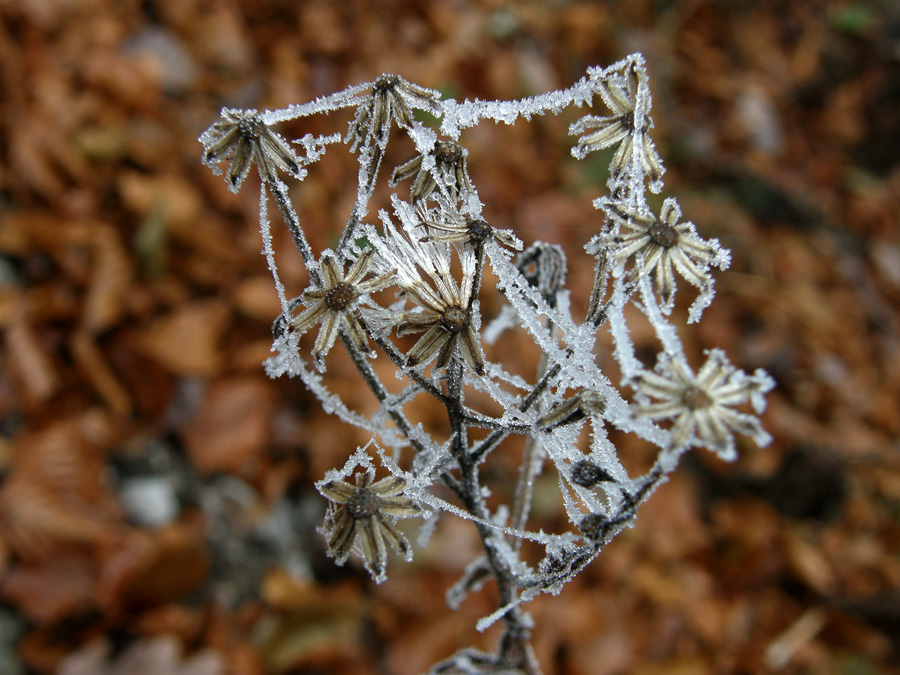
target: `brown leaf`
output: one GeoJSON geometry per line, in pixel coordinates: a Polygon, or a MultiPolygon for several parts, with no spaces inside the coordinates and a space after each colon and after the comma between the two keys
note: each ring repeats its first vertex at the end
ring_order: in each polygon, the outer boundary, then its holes
{"type": "Polygon", "coordinates": [[[796,577],[822,596],[829,596],[835,592],[837,585],[835,571],[824,553],[820,544],[809,540],[809,535],[796,527],[784,533],[784,547],[786,555],[786,561],[790,569],[796,577]]]}
{"type": "Polygon", "coordinates": [[[150,176],[136,173],[125,173],[119,179],[119,189],[126,206],[144,221],[143,248],[142,254],[150,259],[160,254],[152,246],[159,246],[164,237],[169,237],[203,253],[204,258],[209,258],[217,263],[221,261],[233,263],[240,258],[240,249],[235,248],[233,239],[224,235],[224,226],[218,218],[211,217],[204,212],[204,204],[193,182],[181,176],[173,175],[150,176]],[[153,232],[155,227],[162,232],[153,232]]]}
{"type": "Polygon", "coordinates": [[[115,657],[110,653],[112,649],[106,640],[100,640],[89,643],[66,658],[59,667],[58,675],[222,675],[225,671],[224,662],[221,655],[211,650],[205,650],[189,656],[182,656],[182,647],[174,636],[165,635],[152,638],[147,638],[136,641],[115,657]]]}
{"type": "Polygon", "coordinates": [[[260,275],[243,280],[235,288],[233,292],[234,304],[238,311],[250,317],[270,322],[282,312],[271,276],[267,275],[260,275]]]}
{"type": "Polygon", "coordinates": [[[58,203],[66,194],[69,181],[75,178],[82,178],[89,175],[88,168],[81,157],[73,153],[61,129],[52,122],[40,116],[34,116],[27,119],[21,119],[16,133],[11,135],[9,154],[12,167],[11,177],[18,183],[23,183],[29,190],[33,191],[49,201],[58,203]]]}
{"type": "Polygon", "coordinates": [[[187,426],[184,439],[187,449],[197,469],[203,473],[225,472],[242,475],[257,471],[269,437],[269,419],[272,407],[272,389],[263,378],[243,378],[217,382],[211,385],[197,415],[187,426]]]}
{"type": "Polygon", "coordinates": [[[148,353],[173,374],[187,376],[211,376],[218,373],[222,365],[221,341],[230,320],[230,312],[224,301],[211,299],[196,301],[178,308],[153,322],[147,329],[142,342],[148,353]]]}
{"type": "Polygon", "coordinates": [[[56,547],[61,544],[98,545],[116,535],[122,527],[123,514],[115,497],[105,482],[105,463],[98,450],[83,436],[83,432],[76,423],[67,421],[57,423],[41,433],[23,435],[15,443],[13,469],[0,490],[0,533],[17,555],[28,560],[48,558],[53,555],[56,547]]]}
{"type": "Polygon", "coordinates": [[[81,324],[84,329],[93,334],[101,333],[121,320],[129,294],[132,275],[132,264],[116,232],[109,226],[97,225],[92,228],[93,240],[92,274],[84,302],[81,324]]]}
{"type": "Polygon", "coordinates": [[[97,345],[95,339],[84,331],[78,331],[73,335],[71,343],[72,353],[82,372],[111,409],[118,414],[125,415],[131,411],[132,406],[131,399],[128,392],[121,383],[97,345]]]}
{"type": "Polygon", "coordinates": [[[94,607],[95,572],[93,562],[87,554],[68,548],[64,553],[33,563],[17,565],[7,576],[0,589],[4,598],[11,602],[31,620],[41,624],[54,622],[94,607]]]}
{"type": "Polygon", "coordinates": [[[113,609],[149,606],[176,600],[189,593],[205,580],[209,566],[202,521],[180,522],[152,532],[137,530],[118,542],[107,554],[102,563],[102,572],[98,583],[97,594],[99,604],[109,611],[113,609]]]}
{"type": "Polygon", "coordinates": [[[46,353],[32,327],[22,320],[17,320],[4,329],[4,342],[7,350],[6,367],[21,384],[27,401],[34,403],[41,403],[48,400],[59,390],[61,383],[57,369],[51,357],[46,353]]]}

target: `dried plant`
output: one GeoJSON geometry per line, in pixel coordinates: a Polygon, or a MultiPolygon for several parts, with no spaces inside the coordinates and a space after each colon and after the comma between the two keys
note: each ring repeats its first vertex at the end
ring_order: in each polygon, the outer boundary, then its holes
{"type": "Polygon", "coordinates": [[[395,523],[398,518],[423,517],[428,532],[441,511],[473,521],[484,549],[446,596],[451,608],[492,577],[500,594],[498,611],[478,622],[481,629],[501,619],[506,627],[495,654],[464,649],[432,669],[430,673],[540,673],[529,644],[531,621],[522,604],[542,593],[554,594],[595,558],[606,544],[635,519],[638,508],[692,447],[707,447],[728,460],[736,455],[735,433],[763,444],[769,439],[755,417],[734,407],[749,403],[759,413],[773,381],[762,370],[748,376],[730,364],[721,349],[710,350],[707,363],[694,375],[672,319],[678,274],[697,289],[687,322],[697,322],[713,297],[712,268],[727,268],[729,255],[716,240],[703,239],[670,197],[655,216],[646,197],[662,189],[663,164],[649,136],[651,96],[643,57],[635,54],[607,68],[592,68],[572,87],[516,101],[454,101],[391,74],[312,102],[273,112],[223,110],[223,119],[201,136],[205,162],[218,171],[221,161],[231,161],[225,173],[228,188],[238,190],[254,162],[261,178],[260,219],[265,251],[282,306],[267,373],[300,377],[328,412],[371,433],[371,441],[316,484],[330,505],[322,531],[339,565],[355,552],[378,583],[386,578],[388,545],[409,558],[413,550],[395,523]],[[461,131],[486,119],[506,123],[596,103],[611,114],[582,117],[569,131],[581,137],[571,151],[579,159],[594,150],[615,146],[606,196],[597,199],[598,231],[585,248],[597,260],[589,306],[579,322],[566,289],[566,256],[558,245],[535,241],[525,249],[513,231],[488,223],[467,166],[468,151],[458,143],[461,131]],[[359,158],[357,198],[335,248],[314,256],[283,181],[285,174],[299,180],[332,144],[342,142],[359,158]],[[271,194],[309,272],[310,288],[290,301],[279,276],[266,211],[271,194]],[[338,338],[379,405],[373,414],[354,410],[328,386],[327,367],[338,338]],[[531,498],[534,480],[543,472],[555,472],[571,528],[554,534],[532,525],[531,498]],[[290,143],[271,129],[272,125],[345,108],[356,109],[346,136],[305,136],[290,143]],[[522,458],[507,505],[490,501],[480,468],[491,455],[508,452],[522,458]],[[523,331],[542,352],[528,380],[490,358],[512,331],[523,331]],[[607,430],[633,434],[656,448],[656,462],[644,475],[628,475],[607,430]],[[431,435],[407,411],[407,403],[424,395],[446,408],[447,431],[443,438],[431,435]],[[656,369],[640,360],[629,336],[629,322],[646,319],[660,342],[656,369]],[[417,155],[380,182],[382,160],[393,133],[406,135],[414,142],[417,155]],[[617,385],[600,369],[594,347],[599,333],[609,331],[619,372],[617,385]],[[390,191],[391,208],[367,219],[375,188],[384,181],[390,189],[410,178],[410,198],[390,191]],[[388,358],[398,379],[384,380],[372,365],[373,358],[388,358]],[[503,308],[487,317],[480,301],[490,293],[500,294],[503,308]],[[503,413],[491,414],[476,402],[492,397],[503,413]],[[321,327],[311,348],[300,337],[319,323],[321,327]],[[486,265],[498,279],[496,287],[481,286],[486,265]],[[439,120],[439,130],[418,119],[419,109],[439,120]],[[520,544],[531,541],[542,554],[530,558],[520,544]]]}

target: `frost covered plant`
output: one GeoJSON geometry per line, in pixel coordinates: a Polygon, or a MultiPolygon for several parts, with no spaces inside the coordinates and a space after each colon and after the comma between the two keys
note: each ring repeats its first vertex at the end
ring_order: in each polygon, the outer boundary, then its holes
{"type": "Polygon", "coordinates": [[[639,377],[637,387],[640,394],[660,399],[658,402],[641,405],[638,410],[639,414],[655,420],[675,418],[671,436],[672,447],[676,450],[683,449],[690,444],[704,446],[718,453],[724,460],[736,459],[734,433],[752,436],[758,445],[766,445],[770,439],[755,416],[735,411],[732,407],[752,400],[754,410],[760,411],[765,405],[761,394],[771,389],[774,384],[770,377],[761,370],[749,376],[733,367],[721,350],[711,350],[705,364],[696,375],[679,359],[663,352],[655,372],[643,371],[639,377]]]}
{"type": "Polygon", "coordinates": [[[384,146],[387,142],[390,127],[393,120],[401,127],[409,128],[413,121],[411,108],[426,109],[436,111],[435,101],[439,98],[439,93],[413,84],[396,75],[384,74],[373,82],[371,96],[357,107],[355,117],[349,128],[345,142],[350,144],[351,151],[356,151],[359,146],[374,142],[384,146]]]}
{"type": "Polygon", "coordinates": [[[658,181],[663,173],[662,163],[648,134],[653,125],[649,112],[649,102],[643,106],[638,98],[646,91],[646,72],[636,63],[622,73],[605,79],[598,85],[597,92],[612,112],[611,116],[585,116],[571,126],[570,135],[584,134],[573,149],[573,155],[581,159],[591,152],[618,145],[611,166],[611,172],[618,173],[628,171],[630,162],[636,158],[652,183],[658,181]]]}
{"type": "Polygon", "coordinates": [[[676,287],[674,270],[689,283],[701,290],[711,289],[712,281],[709,269],[712,265],[724,270],[730,263],[730,256],[716,240],[706,241],[698,236],[692,223],[679,221],[681,211],[674,198],[667,198],[664,202],[658,219],[653,213],[621,212],[614,202],[608,209],[612,228],[594,238],[587,247],[588,252],[597,255],[611,256],[616,263],[623,265],[628,260],[633,258],[637,261],[632,270],[635,275],[655,274],[655,282],[663,301],[662,308],[668,313],[672,309],[676,287]]]}
{"type": "Polygon", "coordinates": [[[373,253],[370,249],[362,254],[353,264],[346,277],[330,250],[323,254],[320,264],[324,287],[307,290],[301,296],[301,301],[308,304],[307,309],[290,321],[289,326],[298,333],[305,332],[317,324],[322,324],[311,354],[318,367],[322,367],[324,357],[333,346],[341,330],[345,331],[346,336],[360,352],[366,352],[368,341],[357,302],[361,295],[381,290],[392,283],[393,272],[389,272],[364,281],[369,269],[373,253]]]}
{"type": "Polygon", "coordinates": [[[431,151],[419,155],[400,166],[396,167],[389,182],[389,187],[396,187],[398,183],[410,177],[414,177],[410,191],[410,198],[414,203],[429,196],[437,189],[441,188],[448,191],[449,195],[454,199],[461,194],[465,195],[472,191],[472,185],[468,174],[466,150],[453,141],[437,141],[431,151]]]}
{"type": "Polygon", "coordinates": [[[354,548],[358,550],[366,568],[377,580],[384,577],[387,561],[387,544],[410,560],[411,551],[408,541],[395,524],[396,519],[418,516],[421,512],[413,500],[405,496],[406,483],[401,476],[392,475],[373,483],[373,472],[371,468],[355,473],[355,486],[337,478],[326,479],[316,484],[318,489],[330,504],[322,532],[327,536],[329,553],[341,564],[346,561],[354,548]]]}
{"type": "Polygon", "coordinates": [[[200,138],[205,150],[204,163],[211,167],[216,174],[220,173],[218,163],[224,159],[230,159],[230,164],[225,176],[231,191],[237,192],[248,174],[252,161],[256,162],[262,182],[272,182],[276,180],[275,168],[302,179],[301,163],[291,147],[284,139],[272,130],[255,110],[223,109],[222,121],[215,124],[200,138]]]}
{"type": "Polygon", "coordinates": [[[756,417],[773,382],[762,370],[749,375],[732,366],[720,349],[710,349],[706,363],[694,374],[674,321],[679,276],[692,288],[688,322],[698,322],[714,295],[713,268],[725,269],[730,257],[716,239],[704,239],[668,197],[656,216],[646,197],[662,189],[663,164],[649,135],[651,99],[644,59],[637,54],[607,68],[593,68],[570,88],[513,101],[455,101],[391,74],[311,102],[269,112],[227,110],[202,137],[204,161],[216,171],[225,160],[228,189],[239,189],[255,161],[260,175],[260,223],[266,255],[282,307],[267,373],[300,377],[328,412],[366,431],[372,439],[316,484],[329,505],[321,531],[338,565],[358,557],[377,583],[386,579],[391,548],[409,560],[414,551],[396,521],[422,517],[422,547],[441,513],[471,520],[484,549],[446,594],[452,609],[488,582],[497,585],[499,608],[477,624],[480,629],[502,620],[505,629],[494,654],[465,648],[431,668],[430,674],[540,673],[529,644],[533,626],[524,604],[541,593],[556,593],[597,557],[604,546],[635,519],[639,507],[677,466],[682,454],[702,446],[732,460],[743,436],[761,445],[769,440],[756,417]],[[506,223],[487,222],[478,192],[470,177],[460,132],[485,120],[506,123],[595,105],[598,114],[585,114],[569,130],[580,137],[570,152],[578,159],[595,150],[614,147],[607,195],[596,198],[597,224],[585,251],[596,259],[588,308],[574,307],[567,288],[567,254],[554,242],[523,242],[506,223]],[[314,254],[283,179],[301,179],[333,145],[342,143],[359,164],[357,197],[332,249],[314,254]],[[268,217],[269,199],[275,202],[309,275],[309,286],[292,299],[278,273],[268,217]],[[549,533],[531,515],[533,484],[543,474],[549,474],[561,491],[569,527],[549,533]],[[354,111],[346,134],[307,135],[289,142],[272,130],[277,123],[346,110],[354,111]],[[327,368],[340,358],[350,362],[377,404],[357,410],[333,390],[327,368]],[[629,433],[656,449],[656,461],[645,474],[628,474],[609,431],[629,433]],[[655,367],[641,361],[629,336],[636,321],[647,322],[659,343],[655,367]],[[429,433],[412,411],[434,408],[406,405],[424,396],[446,409],[446,429],[429,433]],[[505,344],[518,331],[536,344],[542,356],[530,365],[505,344]],[[388,143],[402,143],[414,158],[385,175],[381,165],[388,143]],[[510,465],[501,461],[487,473],[483,465],[509,453],[519,467],[497,487],[484,477],[510,465]],[[595,352],[597,337],[609,332],[617,365],[615,382],[600,366],[609,351],[595,352]],[[389,206],[370,217],[370,205],[378,187],[389,206]],[[387,360],[391,377],[373,366],[374,358],[387,360]],[[409,180],[408,198],[395,188],[409,180]],[[488,269],[496,281],[483,285],[488,269]],[[304,335],[319,325],[315,339],[304,335]]]}

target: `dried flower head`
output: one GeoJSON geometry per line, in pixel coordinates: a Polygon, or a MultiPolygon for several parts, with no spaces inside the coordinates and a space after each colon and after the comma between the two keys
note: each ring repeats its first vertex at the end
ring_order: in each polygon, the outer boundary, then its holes
{"type": "Polygon", "coordinates": [[[662,354],[655,372],[646,371],[641,374],[636,386],[639,394],[659,399],[656,403],[645,403],[639,407],[639,414],[654,420],[674,418],[675,422],[672,428],[671,447],[677,450],[693,444],[705,445],[726,460],[733,460],[736,456],[734,433],[751,436],[759,446],[769,443],[770,436],[763,430],[757,417],[735,411],[732,407],[750,401],[758,414],[763,411],[765,403],[762,395],[774,387],[774,381],[764,372],[759,370],[751,376],[732,366],[723,351],[716,349],[708,352],[708,359],[696,376],[683,360],[662,354]]]}
{"type": "Polygon", "coordinates": [[[422,241],[449,242],[469,245],[479,249],[488,239],[493,239],[502,245],[515,250],[521,250],[523,246],[522,242],[515,236],[511,230],[494,228],[481,218],[462,214],[457,211],[449,205],[443,205],[435,214],[423,213],[419,226],[436,232],[422,237],[422,241]]]}
{"type": "Polygon", "coordinates": [[[395,187],[400,182],[414,176],[410,191],[411,201],[415,202],[428,197],[440,186],[444,187],[453,201],[473,191],[473,187],[467,171],[467,151],[460,145],[452,141],[437,141],[431,151],[426,154],[420,154],[402,165],[395,168],[389,183],[389,187],[395,187]]]}
{"type": "Polygon", "coordinates": [[[422,309],[403,313],[396,327],[399,336],[425,331],[407,355],[407,366],[425,365],[437,356],[436,367],[445,368],[455,353],[457,346],[467,366],[479,376],[485,373],[485,360],[480,341],[477,335],[473,319],[473,285],[475,269],[473,256],[465,254],[462,258],[463,267],[462,280],[458,285],[448,268],[440,267],[430,272],[430,283],[420,278],[413,282],[402,285],[405,293],[422,309]]]}
{"type": "Polygon", "coordinates": [[[460,264],[459,281],[455,278],[451,263],[452,247],[445,242],[424,241],[414,237],[419,220],[414,208],[394,196],[395,210],[404,227],[400,231],[391,223],[386,214],[382,216],[385,226],[383,236],[371,231],[371,242],[378,252],[377,263],[384,269],[396,269],[397,282],[404,294],[419,307],[415,310],[402,312],[395,324],[399,336],[420,332],[425,333],[407,353],[407,365],[413,367],[425,365],[437,356],[437,366],[442,368],[447,366],[457,350],[457,345],[464,361],[472,371],[480,375],[484,373],[485,361],[480,341],[477,335],[476,278],[477,263],[474,251],[467,247],[457,249],[460,264]]]}
{"type": "Polygon", "coordinates": [[[351,122],[345,142],[351,144],[350,149],[353,153],[362,145],[366,145],[373,140],[381,147],[386,143],[392,119],[396,121],[399,126],[408,128],[412,125],[413,117],[411,109],[415,108],[427,110],[434,114],[438,112],[436,102],[440,97],[439,92],[421,87],[393,74],[383,74],[373,83],[371,96],[358,107],[354,120],[351,122]]]}
{"type": "Polygon", "coordinates": [[[225,109],[221,113],[223,120],[212,125],[199,139],[205,149],[203,161],[217,175],[223,172],[217,165],[223,160],[231,159],[226,175],[229,191],[238,192],[249,171],[251,163],[255,161],[262,181],[267,183],[277,180],[275,168],[302,179],[304,175],[302,163],[288,143],[279,135],[270,129],[256,110],[225,109]]]}
{"type": "Polygon", "coordinates": [[[328,480],[315,484],[318,490],[330,503],[324,526],[324,532],[328,538],[329,555],[335,557],[337,563],[343,565],[353,550],[357,550],[363,559],[364,565],[377,582],[383,581],[387,560],[387,543],[398,552],[409,558],[411,551],[408,541],[395,524],[396,519],[416,516],[421,512],[414,502],[403,494],[407,483],[401,478],[393,475],[373,483],[371,471],[359,471],[355,477],[355,486],[341,480],[328,480]]]}
{"type": "Polygon", "coordinates": [[[637,275],[642,276],[653,273],[663,302],[663,309],[671,310],[676,289],[674,269],[689,283],[703,291],[709,290],[712,282],[709,270],[712,265],[724,270],[730,263],[728,252],[720,247],[717,240],[704,240],[697,235],[694,225],[688,221],[678,223],[681,211],[675,199],[667,197],[662,206],[659,218],[650,213],[633,213],[610,207],[606,209],[615,226],[610,232],[596,236],[587,247],[589,252],[595,255],[602,251],[609,253],[616,262],[623,263],[628,259],[642,254],[641,264],[634,269],[637,275]]]}
{"type": "Polygon", "coordinates": [[[291,320],[290,327],[300,333],[305,332],[321,321],[321,326],[312,353],[318,367],[322,368],[323,359],[334,344],[342,327],[356,348],[362,352],[368,352],[367,338],[361,315],[356,304],[361,295],[383,289],[393,282],[393,273],[388,272],[364,281],[371,265],[374,252],[370,249],[365,251],[354,263],[345,278],[340,265],[329,250],[324,253],[320,263],[325,288],[306,290],[300,298],[309,305],[301,314],[291,320]]]}
{"type": "Polygon", "coordinates": [[[636,110],[639,81],[639,73],[632,66],[624,76],[624,81],[619,82],[608,79],[599,80],[599,93],[612,112],[612,116],[586,116],[571,126],[569,131],[570,135],[583,134],[571,153],[579,159],[584,158],[588,153],[619,144],[610,167],[613,173],[622,173],[629,165],[636,146],[640,151],[643,170],[654,182],[661,178],[663,171],[662,163],[648,133],[653,123],[648,111],[644,111],[643,122],[640,128],[636,127],[636,110]]]}

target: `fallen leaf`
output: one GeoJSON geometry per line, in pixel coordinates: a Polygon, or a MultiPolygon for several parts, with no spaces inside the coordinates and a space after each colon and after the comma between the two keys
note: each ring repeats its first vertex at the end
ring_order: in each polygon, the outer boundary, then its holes
{"type": "Polygon", "coordinates": [[[239,475],[251,475],[259,469],[269,437],[269,419],[272,412],[272,390],[261,377],[217,381],[211,385],[195,418],[191,420],[184,432],[184,442],[196,468],[203,474],[223,472],[239,475]]]}
{"type": "Polygon", "coordinates": [[[173,374],[185,376],[211,376],[217,374],[223,365],[222,340],[230,320],[230,311],[223,301],[212,299],[196,301],[178,308],[154,321],[147,329],[143,336],[142,342],[147,352],[173,374]]]}

